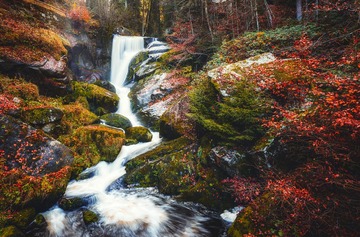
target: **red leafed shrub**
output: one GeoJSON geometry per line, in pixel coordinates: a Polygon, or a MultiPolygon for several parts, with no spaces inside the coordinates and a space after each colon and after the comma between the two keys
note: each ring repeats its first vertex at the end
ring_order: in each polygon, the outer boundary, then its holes
{"type": "Polygon", "coordinates": [[[89,11],[86,6],[82,5],[73,4],[69,13],[69,16],[73,21],[78,22],[82,22],[89,23],[91,19],[91,16],[89,11]]]}
{"type": "Polygon", "coordinates": [[[247,204],[254,200],[255,198],[259,196],[263,189],[260,183],[254,179],[248,178],[234,177],[236,178],[226,179],[222,181],[224,184],[228,184],[230,189],[232,192],[236,202],[243,205],[247,204]]]}
{"type": "Polygon", "coordinates": [[[18,107],[18,105],[12,100],[13,98],[12,96],[8,96],[4,94],[0,94],[0,114],[5,114],[10,110],[17,109],[18,107]]]}

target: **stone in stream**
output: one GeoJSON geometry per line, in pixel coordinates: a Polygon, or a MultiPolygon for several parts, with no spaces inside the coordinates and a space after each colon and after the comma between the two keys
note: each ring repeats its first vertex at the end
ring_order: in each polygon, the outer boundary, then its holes
{"type": "Polygon", "coordinates": [[[149,129],[146,128],[141,126],[134,126],[136,127],[131,127],[127,129],[126,128],[125,134],[126,132],[126,138],[129,139],[135,139],[139,142],[150,142],[152,139],[152,135],[149,129]]]}
{"type": "Polygon", "coordinates": [[[106,114],[101,116],[100,119],[107,125],[115,127],[124,129],[124,130],[130,127],[132,127],[132,123],[131,122],[128,118],[124,116],[119,114],[112,113],[110,114],[106,114]]]}

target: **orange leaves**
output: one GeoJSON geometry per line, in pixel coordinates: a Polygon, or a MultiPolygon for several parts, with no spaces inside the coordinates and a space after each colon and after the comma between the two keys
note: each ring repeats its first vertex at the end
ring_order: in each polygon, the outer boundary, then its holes
{"type": "Polygon", "coordinates": [[[78,5],[74,3],[71,8],[70,12],[69,13],[69,17],[74,21],[89,23],[91,19],[91,16],[89,11],[85,5],[78,5]]]}
{"type": "Polygon", "coordinates": [[[303,57],[307,57],[311,52],[310,48],[311,48],[313,44],[312,42],[307,35],[302,35],[300,39],[296,41],[295,40],[294,46],[295,50],[296,50],[298,55],[297,56],[301,58],[303,57]]]}

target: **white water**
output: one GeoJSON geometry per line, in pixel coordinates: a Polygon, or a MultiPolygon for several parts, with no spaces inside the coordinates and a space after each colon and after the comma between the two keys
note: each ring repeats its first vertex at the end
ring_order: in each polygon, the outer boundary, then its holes
{"type": "MultiPolygon", "coordinates": [[[[83,172],[94,173],[93,177],[83,180],[70,182],[66,190],[65,197],[79,197],[89,202],[86,209],[90,209],[99,215],[100,221],[91,225],[91,229],[85,225],[82,219],[81,209],[67,212],[56,206],[51,210],[43,214],[48,224],[45,236],[55,237],[70,236],[116,236],[133,237],[194,236],[209,236],[210,232],[202,226],[210,219],[189,206],[179,204],[170,199],[159,194],[152,188],[143,189],[125,188],[121,182],[121,177],[125,175],[125,164],[128,160],[154,148],[160,143],[159,133],[153,133],[153,138],[151,142],[137,144],[123,147],[115,161],[111,163],[101,162],[83,172]]],[[[111,81],[120,97],[119,113],[129,118],[133,125],[141,125],[131,110],[128,95],[130,88],[123,86],[131,59],[139,52],[144,49],[144,40],[140,37],[125,37],[115,36],[113,42],[111,81]]]]}

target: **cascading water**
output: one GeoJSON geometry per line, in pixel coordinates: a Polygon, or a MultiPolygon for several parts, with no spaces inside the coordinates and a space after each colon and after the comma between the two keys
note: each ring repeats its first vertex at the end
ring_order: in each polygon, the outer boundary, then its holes
{"type": "MultiPolygon", "coordinates": [[[[221,231],[221,225],[216,218],[209,217],[210,212],[194,204],[180,204],[168,197],[158,194],[155,188],[126,188],[122,183],[122,178],[125,174],[125,165],[126,161],[157,146],[161,141],[158,133],[153,133],[153,138],[151,142],[127,146],[123,147],[116,160],[112,163],[101,162],[97,165],[86,170],[84,172],[94,175],[90,178],[83,180],[70,182],[65,193],[66,198],[80,198],[86,205],[74,211],[65,211],[56,206],[49,211],[43,214],[48,224],[47,229],[40,236],[58,237],[63,236],[81,236],[138,237],[163,237],[218,236],[221,231]],[[83,210],[89,210],[99,215],[99,220],[90,224],[85,224],[83,217],[83,210]]],[[[140,124],[130,109],[130,102],[127,96],[130,88],[122,86],[126,77],[130,61],[137,53],[144,49],[144,42],[142,37],[131,37],[115,36],[113,41],[112,64],[111,81],[114,85],[120,97],[119,113],[129,118],[134,125],[140,124]]]]}

